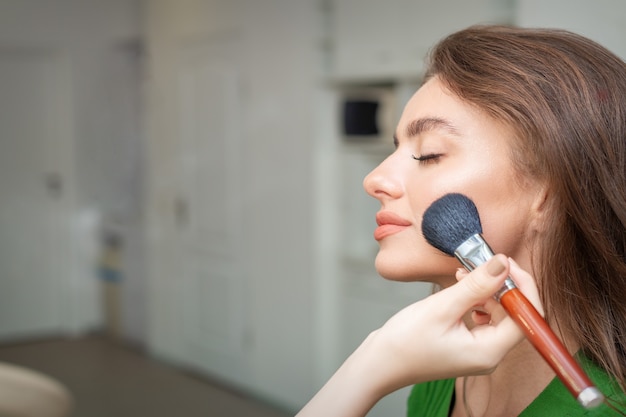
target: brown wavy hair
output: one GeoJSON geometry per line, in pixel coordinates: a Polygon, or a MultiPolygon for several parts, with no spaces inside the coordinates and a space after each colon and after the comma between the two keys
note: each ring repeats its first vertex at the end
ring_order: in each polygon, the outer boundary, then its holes
{"type": "Polygon", "coordinates": [[[548,320],[578,343],[585,354],[615,378],[624,391],[626,384],[626,66],[620,58],[593,41],[568,31],[551,29],[529,29],[499,26],[475,26],[450,35],[435,46],[430,55],[425,78],[437,76],[452,93],[512,128],[514,133],[511,156],[520,173],[526,177],[541,180],[548,188],[548,217],[544,236],[532,246],[533,273],[537,279],[548,320]]]}

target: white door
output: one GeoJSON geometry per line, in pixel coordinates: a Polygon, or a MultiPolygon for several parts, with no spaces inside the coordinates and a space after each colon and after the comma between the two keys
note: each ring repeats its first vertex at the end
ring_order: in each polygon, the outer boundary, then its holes
{"type": "Polygon", "coordinates": [[[240,80],[236,63],[237,42],[219,41],[182,47],[178,69],[179,107],[183,184],[182,210],[179,221],[183,236],[182,256],[183,260],[183,341],[187,357],[212,373],[232,379],[246,379],[246,310],[244,277],[241,270],[241,234],[242,222],[240,198],[243,192],[239,178],[244,163],[241,159],[240,130],[242,107],[239,98],[240,80]]]}
{"type": "Polygon", "coordinates": [[[62,329],[63,282],[67,282],[68,270],[63,266],[69,264],[69,229],[64,211],[68,196],[66,180],[69,166],[63,162],[69,152],[64,132],[65,92],[60,90],[63,86],[63,60],[51,53],[41,50],[0,50],[0,340],[42,336],[57,333],[62,329]]]}

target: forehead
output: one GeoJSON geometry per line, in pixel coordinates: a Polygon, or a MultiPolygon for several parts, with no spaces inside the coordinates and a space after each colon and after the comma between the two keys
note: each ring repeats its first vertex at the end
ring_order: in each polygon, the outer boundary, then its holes
{"type": "Polygon", "coordinates": [[[488,136],[494,136],[503,139],[512,137],[512,129],[488,115],[476,106],[461,99],[449,91],[437,77],[433,77],[420,87],[407,103],[398,124],[398,128],[396,134],[400,137],[407,137],[416,136],[425,131],[437,130],[451,136],[483,135],[489,132],[488,136]],[[497,132],[496,136],[491,134],[497,132]]]}
{"type": "MultiPolygon", "coordinates": [[[[477,111],[469,105],[463,102],[447,90],[439,80],[435,77],[430,79],[417,90],[407,103],[400,121],[403,125],[408,127],[414,120],[425,118],[448,120],[454,116],[457,118],[462,118],[464,113],[477,111]]],[[[434,125],[430,127],[440,127],[434,125]]]]}

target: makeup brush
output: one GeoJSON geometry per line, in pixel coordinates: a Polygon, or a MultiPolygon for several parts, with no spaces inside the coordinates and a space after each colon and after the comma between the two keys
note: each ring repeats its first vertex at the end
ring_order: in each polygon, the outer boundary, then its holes
{"type": "MultiPolygon", "coordinates": [[[[529,340],[547,362],[574,397],[584,408],[593,408],[604,402],[604,396],[593,384],[590,379],[552,331],[543,318],[516,286],[511,278],[507,277],[503,287],[493,296],[522,329],[529,340]]],[[[482,236],[482,228],[477,208],[469,198],[461,194],[454,193],[445,195],[436,201],[425,211],[422,222],[422,232],[426,240],[433,246],[443,252],[458,259],[469,272],[494,256],[493,252],[482,236]]]]}

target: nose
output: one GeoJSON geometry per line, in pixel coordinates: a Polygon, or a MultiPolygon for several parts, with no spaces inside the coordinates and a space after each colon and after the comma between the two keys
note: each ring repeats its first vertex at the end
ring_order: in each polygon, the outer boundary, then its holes
{"type": "Polygon", "coordinates": [[[365,191],[371,196],[383,202],[384,200],[400,198],[403,193],[402,181],[398,177],[398,170],[393,170],[393,154],[392,154],[367,175],[364,179],[363,184],[365,191]]]}

